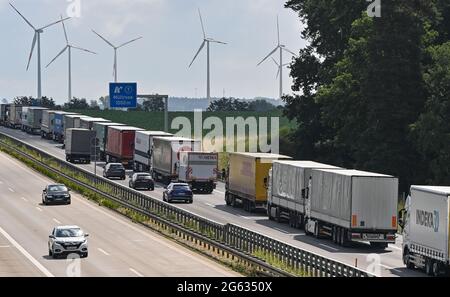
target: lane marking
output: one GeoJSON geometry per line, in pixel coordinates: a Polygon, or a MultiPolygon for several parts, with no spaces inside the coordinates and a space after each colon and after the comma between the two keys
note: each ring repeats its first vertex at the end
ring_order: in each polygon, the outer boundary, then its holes
{"type": "Polygon", "coordinates": [[[144,275],[143,275],[134,269],[133,268],[129,268],[129,270],[135,274],[140,277],[144,277],[144,275]]]}
{"type": "Polygon", "coordinates": [[[0,184],[3,184],[3,181],[0,181],[0,184]]]}
{"type": "Polygon", "coordinates": [[[247,220],[251,220],[253,219],[245,216],[239,215],[238,216],[240,217],[247,220]]]}
{"type": "Polygon", "coordinates": [[[283,233],[288,234],[290,233],[280,228],[274,227],[272,228],[283,233]]]}
{"type": "Polygon", "coordinates": [[[210,203],[205,203],[205,205],[215,208],[215,205],[214,205],[210,203]]]}
{"type": "Polygon", "coordinates": [[[339,249],[333,247],[325,244],[320,243],[319,245],[335,251],[339,251],[339,249]]]}
{"type": "Polygon", "coordinates": [[[37,210],[41,212],[44,210],[40,209],[42,208],[36,207],[36,211],[37,210]]]}
{"type": "Polygon", "coordinates": [[[0,245],[0,248],[10,248],[10,246],[8,245],[0,245]]]}
{"type": "Polygon", "coordinates": [[[2,228],[0,226],[0,233],[15,247],[34,265],[46,276],[49,277],[54,277],[54,275],[49,271],[40,263],[34,258],[19,244],[2,228]]]}
{"type": "Polygon", "coordinates": [[[218,190],[217,190],[213,190],[216,192],[224,195],[226,193],[218,190]]]}
{"type": "Polygon", "coordinates": [[[386,268],[386,269],[401,273],[401,271],[392,267],[386,265],[380,264],[378,265],[385,268],[386,268]]]}
{"type": "Polygon", "coordinates": [[[62,224],[60,221],[55,218],[53,218],[53,221],[58,224],[62,224]]]}
{"type": "Polygon", "coordinates": [[[390,245],[388,246],[394,249],[402,251],[402,248],[400,248],[394,245],[390,245]]]}
{"type": "Polygon", "coordinates": [[[145,240],[141,239],[138,239],[134,240],[131,241],[135,242],[145,242],[145,240]]]}
{"type": "Polygon", "coordinates": [[[108,256],[110,256],[110,254],[103,250],[104,249],[98,248],[96,249],[105,255],[108,256]]]}
{"type": "Polygon", "coordinates": [[[28,201],[25,197],[21,197],[22,200],[26,202],[28,202],[28,201]]]}
{"type": "Polygon", "coordinates": [[[8,188],[9,191],[13,193],[15,192],[12,188],[8,188]]]}

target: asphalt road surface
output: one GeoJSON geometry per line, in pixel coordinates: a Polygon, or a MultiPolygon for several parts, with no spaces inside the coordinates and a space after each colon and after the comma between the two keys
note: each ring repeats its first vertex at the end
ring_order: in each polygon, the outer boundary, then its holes
{"type": "Polygon", "coordinates": [[[132,222],[126,218],[107,209],[99,206],[72,192],[72,204],[61,206],[45,206],[41,204],[41,194],[44,187],[52,182],[4,153],[0,153],[0,276],[93,276],[97,277],[110,276],[138,277],[143,276],[168,276],[172,277],[183,276],[213,276],[222,277],[239,276],[238,274],[215,262],[155,233],[148,229],[132,222]],[[54,227],[60,225],[78,225],[89,234],[89,258],[74,260],[62,259],[53,259],[48,256],[48,237],[54,227]]]}
{"type": "MultiPolygon", "coordinates": [[[[194,195],[194,204],[176,204],[178,207],[220,223],[232,223],[311,252],[351,265],[356,265],[360,268],[382,276],[417,276],[424,277],[421,272],[408,270],[403,266],[401,247],[402,238],[399,236],[395,245],[390,245],[386,250],[377,250],[364,243],[355,243],[350,247],[341,247],[326,239],[317,239],[306,235],[302,230],[294,229],[283,223],[279,223],[269,220],[265,213],[248,213],[240,209],[226,206],[224,199],[224,183],[219,183],[217,188],[212,195],[194,195]]],[[[29,135],[19,130],[14,130],[0,126],[0,131],[26,142],[58,158],[65,160],[65,153],[60,144],[56,144],[52,141],[44,140],[39,136],[29,135]]],[[[152,197],[162,201],[163,185],[157,185],[154,192],[142,192],[152,197]]],[[[94,164],[78,166],[94,173],[95,168],[94,164]]],[[[96,170],[98,175],[102,175],[104,163],[98,163],[96,170]]],[[[124,181],[115,181],[128,187],[128,179],[124,181]]]]}

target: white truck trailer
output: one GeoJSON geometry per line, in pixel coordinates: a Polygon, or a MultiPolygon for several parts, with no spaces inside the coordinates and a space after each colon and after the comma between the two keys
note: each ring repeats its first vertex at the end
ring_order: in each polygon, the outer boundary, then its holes
{"type": "Polygon", "coordinates": [[[329,169],[317,169],[312,171],[311,184],[305,207],[306,212],[305,227],[306,233],[319,237],[325,236],[333,239],[335,243],[345,246],[351,242],[370,242],[371,246],[382,249],[386,248],[389,243],[395,243],[397,227],[398,183],[398,179],[392,176],[368,172],[353,170],[329,169]]]}
{"type": "Polygon", "coordinates": [[[218,172],[218,153],[208,152],[180,152],[180,163],[178,181],[181,182],[190,184],[193,191],[211,194],[216,187],[218,172]]]}
{"type": "Polygon", "coordinates": [[[450,204],[450,187],[426,186],[411,186],[411,194],[407,199],[405,205],[405,209],[401,210],[399,216],[399,223],[403,228],[403,261],[409,270],[416,267],[420,269],[424,269],[428,275],[438,276],[448,274],[449,270],[449,250],[450,240],[449,236],[450,228],[449,222],[450,204]]]}
{"type": "Polygon", "coordinates": [[[278,222],[283,221],[287,221],[291,227],[298,228],[303,228],[305,213],[305,197],[307,194],[309,181],[312,175],[312,169],[339,169],[339,167],[310,161],[294,161],[286,160],[284,161],[274,161],[271,169],[269,173],[269,178],[267,198],[267,213],[270,219],[278,222]]]}
{"type": "Polygon", "coordinates": [[[171,137],[174,135],[172,134],[160,131],[137,131],[135,136],[134,157],[134,171],[141,172],[149,172],[152,166],[151,162],[151,158],[153,151],[153,137],[171,137]]]}

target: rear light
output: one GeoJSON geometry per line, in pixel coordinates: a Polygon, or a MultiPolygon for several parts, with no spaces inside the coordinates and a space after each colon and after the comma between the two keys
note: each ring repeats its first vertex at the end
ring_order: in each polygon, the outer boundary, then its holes
{"type": "Polygon", "coordinates": [[[359,233],[351,233],[351,238],[354,239],[361,239],[361,234],[359,233]]]}
{"type": "Polygon", "coordinates": [[[392,216],[392,228],[397,228],[397,217],[396,216],[392,216]]]}
{"type": "Polygon", "coordinates": [[[391,234],[388,234],[386,237],[387,240],[395,240],[395,235],[391,234]]]}
{"type": "Polygon", "coordinates": [[[357,227],[357,216],[356,215],[352,215],[352,225],[353,227],[357,227]]]}

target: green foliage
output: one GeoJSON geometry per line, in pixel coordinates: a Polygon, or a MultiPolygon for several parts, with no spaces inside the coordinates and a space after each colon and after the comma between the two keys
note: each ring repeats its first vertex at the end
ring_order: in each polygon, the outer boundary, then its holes
{"type": "Polygon", "coordinates": [[[16,97],[13,102],[14,104],[18,104],[24,106],[38,106],[48,108],[55,108],[55,103],[53,99],[44,96],[39,100],[32,97],[23,96],[21,97],[16,97]]]}
{"type": "Polygon", "coordinates": [[[64,109],[87,109],[90,107],[86,99],[82,98],[82,99],[77,98],[73,98],[69,103],[65,103],[64,105],[64,109]]]}

